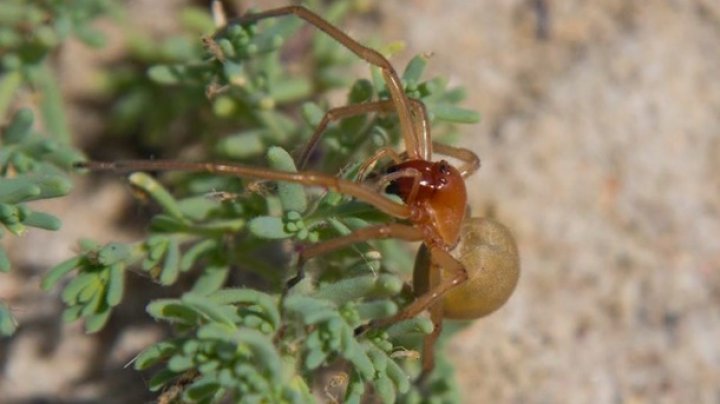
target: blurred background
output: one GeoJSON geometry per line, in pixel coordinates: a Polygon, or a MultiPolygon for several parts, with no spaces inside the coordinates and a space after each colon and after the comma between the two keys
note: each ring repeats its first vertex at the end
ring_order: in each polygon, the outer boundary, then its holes
{"type": "MultiPolygon", "coordinates": [[[[361,41],[404,41],[406,49],[391,60],[400,67],[414,54],[431,52],[430,75],[439,74],[470,90],[466,106],[482,113],[481,124],[465,127],[461,143],[480,154],[483,168],[468,182],[474,214],[494,216],[514,230],[521,251],[522,273],[518,289],[504,308],[462,330],[448,345],[465,402],[516,403],[720,403],[720,138],[720,3],[714,0],[593,1],[513,0],[494,2],[417,0],[370,3],[370,13],[348,21],[346,30],[361,41]]],[[[0,397],[11,402],[77,402],[146,400],[143,376],[121,365],[160,334],[152,324],[139,325],[109,340],[83,334],[81,325],[57,326],[58,300],[39,291],[39,277],[50,266],[72,255],[77,238],[88,237],[101,241],[131,239],[134,231],[117,223],[129,193],[122,180],[97,187],[79,186],[69,198],[42,202],[42,208],[63,218],[64,228],[59,232],[32,231],[22,239],[2,240],[22,270],[1,277],[0,297],[12,302],[14,313],[25,326],[19,336],[1,350],[0,397]]],[[[109,45],[101,54],[75,43],[64,48],[57,61],[67,99],[80,100],[87,94],[93,69],[123,52],[119,27],[105,20],[97,27],[108,35],[109,45]]],[[[128,0],[131,24],[161,35],[177,29],[177,14],[187,1],[128,0]]],[[[91,134],[103,118],[72,105],[71,122],[79,137],[91,134]]],[[[283,2],[244,2],[264,9],[283,2]]],[[[125,309],[128,315],[142,313],[142,305],[125,309]]]]}

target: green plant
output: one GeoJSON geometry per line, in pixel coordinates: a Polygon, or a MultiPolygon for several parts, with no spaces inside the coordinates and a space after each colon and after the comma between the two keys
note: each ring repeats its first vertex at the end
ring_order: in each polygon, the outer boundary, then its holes
{"type": "MultiPolygon", "coordinates": [[[[0,117],[6,121],[0,141],[0,239],[4,236],[5,230],[16,236],[24,233],[30,227],[56,231],[60,226],[60,220],[48,214],[31,209],[26,202],[66,195],[72,187],[67,173],[82,155],[70,145],[70,132],[63,109],[63,99],[53,73],[47,61],[52,52],[69,36],[75,36],[90,46],[102,46],[103,38],[89,24],[95,17],[109,11],[109,2],[101,0],[87,0],[72,4],[57,2],[9,0],[0,4],[0,117]],[[25,108],[10,112],[13,101],[33,93],[40,94],[39,101],[35,106],[41,115],[45,134],[34,129],[35,114],[31,109],[25,108]]],[[[6,304],[0,305],[0,335],[11,335],[15,328],[15,323],[6,304]]],[[[0,272],[9,272],[11,264],[5,250],[0,245],[0,272]]]]}
{"type": "MultiPolygon", "coordinates": [[[[51,269],[42,281],[47,291],[69,276],[63,285],[64,321],[83,320],[88,333],[100,330],[123,299],[127,277],[138,272],[167,287],[182,281],[190,287],[177,298],[150,301],[146,309],[154,319],[174,325],[174,335],[144,350],[133,363],[137,370],[156,369],[149,388],[190,401],[209,402],[229,396],[236,400],[272,402],[312,402],[311,380],[330,363],[345,362],[348,376],[343,400],[358,403],[369,385],[382,402],[420,402],[424,397],[410,381],[419,366],[408,354],[433,327],[427,318],[417,318],[356,337],[353,330],[371,320],[391,315],[413,297],[404,291],[402,278],[412,267],[412,260],[401,244],[391,239],[361,244],[309,261],[307,277],[285,294],[283,281],[294,274],[292,246],[335,238],[361,227],[390,220],[373,208],[336,193],[305,189],[299,185],[262,183],[215,175],[170,173],[158,179],[143,173],[132,173],[128,181],[151,198],[161,210],[151,220],[148,236],[135,242],[102,244],[81,241],[79,254],[51,269]],[[238,287],[232,282],[240,269],[261,279],[257,288],[238,287]],[[278,257],[268,264],[268,256],[278,257]]],[[[174,143],[166,155],[192,149],[196,160],[231,159],[291,172],[296,166],[286,149],[305,142],[328,107],[325,97],[330,89],[347,88],[349,105],[388,96],[378,72],[373,69],[370,80],[347,81],[343,73],[355,58],[321,33],[294,47],[311,49],[310,56],[295,63],[308,74],[290,73],[281,46],[303,25],[291,17],[245,26],[231,25],[199,46],[182,39],[158,44],[138,36],[133,50],[148,66],[147,72],[130,69],[110,79],[112,90],[122,92],[112,124],[118,133],[132,129],[149,133],[149,147],[174,143]],[[189,130],[173,133],[167,128],[180,122],[189,130]],[[170,135],[179,137],[183,142],[168,141],[170,135]],[[160,93],[171,102],[157,102],[160,93]]],[[[322,143],[323,161],[314,163],[316,169],[350,179],[357,177],[359,163],[378,147],[397,144],[399,137],[395,116],[355,116],[330,127],[322,143]]],[[[448,89],[445,79],[420,80],[428,59],[415,57],[402,73],[406,92],[427,104],[437,134],[454,135],[454,123],[477,121],[476,114],[455,106],[465,97],[462,89],[448,89]]],[[[28,210],[19,202],[65,194],[70,186],[56,186],[53,193],[32,182],[41,192],[6,201],[18,219],[2,223],[14,233],[13,223],[35,226],[51,221],[57,229],[58,221],[28,210]]],[[[80,159],[64,140],[50,152],[21,154],[39,162],[32,167],[67,181],[62,173],[80,159]]],[[[35,149],[22,143],[30,129],[29,112],[20,111],[4,131],[2,152],[35,149]]],[[[437,400],[457,401],[450,368],[441,359],[427,387],[437,400]]],[[[3,172],[0,197],[29,171],[9,157],[12,162],[3,172]]],[[[323,14],[335,22],[348,13],[354,2],[337,1],[323,14]]],[[[195,28],[209,30],[208,18],[189,12],[195,28]]]]}

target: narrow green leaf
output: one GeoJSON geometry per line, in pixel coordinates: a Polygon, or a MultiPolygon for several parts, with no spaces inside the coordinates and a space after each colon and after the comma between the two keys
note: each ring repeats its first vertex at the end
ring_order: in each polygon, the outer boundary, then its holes
{"type": "Polygon", "coordinates": [[[104,327],[108,320],[110,316],[111,312],[109,308],[106,308],[105,310],[98,312],[87,317],[85,321],[85,329],[86,333],[94,333],[100,331],[104,327]]]}
{"type": "Polygon", "coordinates": [[[263,130],[250,130],[223,138],[217,143],[216,150],[223,156],[236,159],[243,159],[255,156],[261,155],[265,148],[263,141],[263,130]]]}
{"type": "Polygon", "coordinates": [[[192,293],[185,293],[182,298],[183,303],[192,308],[209,320],[227,325],[231,327],[235,326],[234,317],[232,308],[228,306],[220,305],[205,297],[192,293]]]}
{"type": "MultiPolygon", "coordinates": [[[[212,340],[236,343],[236,333],[237,329],[234,327],[226,325],[221,323],[213,322],[204,325],[198,328],[197,337],[203,340],[212,340]]],[[[223,359],[232,359],[236,352],[229,352],[229,358],[222,355],[228,354],[228,352],[224,351],[217,354],[223,359]]]]}
{"type": "Polygon", "coordinates": [[[180,263],[180,270],[184,272],[188,271],[199,258],[215,249],[218,245],[217,241],[213,239],[204,239],[191,247],[184,253],[180,263]]]}
{"type": "Polygon", "coordinates": [[[330,300],[340,305],[353,300],[364,297],[380,297],[391,296],[399,293],[402,288],[402,281],[394,275],[382,274],[378,276],[370,274],[368,275],[342,279],[336,282],[322,285],[314,296],[318,298],[330,300]]]}
{"type": "MultiPolygon", "coordinates": [[[[307,208],[307,198],[304,187],[300,184],[287,183],[283,182],[278,182],[278,193],[284,210],[289,211],[304,212],[307,208]]],[[[293,159],[283,148],[277,147],[270,147],[267,154],[270,166],[276,170],[290,172],[298,172],[293,159]]]]}
{"type": "Polygon", "coordinates": [[[204,296],[214,295],[213,293],[222,287],[227,279],[230,270],[229,266],[222,265],[222,266],[209,265],[205,267],[193,286],[190,292],[204,296]]]}
{"type": "Polygon", "coordinates": [[[325,113],[316,103],[312,102],[304,102],[301,107],[301,114],[305,121],[310,127],[315,128],[321,121],[325,113]]]}
{"type": "Polygon", "coordinates": [[[356,340],[353,340],[352,344],[356,346],[352,350],[352,354],[346,358],[355,366],[355,370],[359,372],[362,377],[366,380],[371,380],[375,374],[375,370],[371,361],[366,353],[365,348],[359,344],[356,340]]]}
{"type": "Polygon", "coordinates": [[[169,238],[168,243],[167,250],[159,280],[162,285],[169,285],[175,283],[179,275],[180,269],[180,249],[179,244],[176,238],[169,238]]]}
{"type": "Polygon", "coordinates": [[[271,323],[273,329],[277,329],[280,325],[280,315],[275,297],[259,291],[251,289],[237,288],[228,288],[217,291],[208,297],[218,304],[222,304],[241,305],[239,304],[251,305],[249,304],[260,306],[265,319],[271,323]]]}
{"type": "Polygon", "coordinates": [[[17,176],[20,178],[8,179],[0,179],[0,202],[7,204],[19,203],[25,201],[35,199],[42,193],[41,188],[37,185],[23,176],[17,176]]]}
{"type": "Polygon", "coordinates": [[[148,383],[148,387],[152,392],[157,391],[163,388],[167,384],[174,379],[179,376],[179,374],[168,369],[162,369],[152,377],[148,383]]]}
{"type": "Polygon", "coordinates": [[[396,396],[392,381],[386,376],[383,375],[374,380],[373,384],[376,393],[379,397],[384,403],[396,403],[396,396]]]}
{"type": "Polygon", "coordinates": [[[81,312],[84,306],[74,305],[75,306],[70,306],[63,310],[62,316],[62,321],[66,324],[68,324],[79,319],[81,316],[81,312]]]}
{"type": "Polygon", "coordinates": [[[103,266],[110,266],[119,263],[125,262],[132,256],[132,249],[129,245],[121,243],[110,243],[98,250],[97,257],[97,262],[103,266]]]}
{"type": "Polygon", "coordinates": [[[161,184],[148,174],[140,172],[135,172],[128,177],[131,184],[148,193],[163,209],[166,213],[175,218],[182,219],[183,217],[182,211],[177,201],[161,184]]]}
{"type": "Polygon", "coordinates": [[[189,356],[178,354],[172,356],[168,362],[167,367],[170,370],[174,372],[179,373],[192,368],[195,364],[193,358],[189,356]]]}
{"type": "Polygon", "coordinates": [[[388,360],[387,363],[386,373],[388,377],[392,380],[395,385],[397,390],[400,394],[404,394],[408,392],[410,388],[410,383],[409,376],[397,364],[394,360],[388,360]]]}
{"type": "Polygon", "coordinates": [[[183,394],[183,398],[191,402],[201,402],[201,401],[212,397],[221,389],[221,385],[215,381],[204,378],[201,378],[190,385],[183,394]]]}
{"type": "Polygon", "coordinates": [[[360,319],[364,321],[379,319],[391,316],[397,313],[398,309],[397,304],[390,300],[380,300],[376,301],[364,302],[356,305],[356,310],[360,319]]]}
{"type": "Polygon", "coordinates": [[[443,103],[444,104],[433,104],[429,112],[438,120],[456,123],[463,123],[470,124],[479,122],[481,116],[475,111],[470,110],[443,103]]]}
{"type": "Polygon", "coordinates": [[[248,329],[242,329],[237,332],[236,337],[240,343],[247,344],[255,355],[257,359],[257,363],[263,365],[261,366],[269,372],[268,378],[271,380],[280,380],[282,376],[282,362],[279,355],[272,342],[267,336],[256,330],[248,329]]]}
{"type": "Polygon", "coordinates": [[[45,199],[49,199],[67,195],[70,191],[72,187],[72,184],[69,179],[57,175],[37,174],[29,174],[25,177],[40,188],[40,193],[32,198],[32,200],[45,199]]]}
{"type": "Polygon", "coordinates": [[[158,320],[165,320],[171,322],[176,322],[191,325],[197,324],[199,316],[195,310],[183,304],[178,299],[158,299],[153,301],[146,307],[146,311],[154,318],[158,320]]]}
{"type": "Polygon", "coordinates": [[[23,108],[16,112],[11,122],[6,129],[2,138],[3,144],[13,144],[22,142],[31,131],[34,119],[34,116],[31,109],[23,108]]]}
{"type": "Polygon", "coordinates": [[[252,219],[249,223],[249,229],[256,237],[267,239],[285,239],[290,237],[293,235],[285,231],[285,226],[281,218],[269,216],[260,216],[252,219]]]}
{"type": "Polygon", "coordinates": [[[149,78],[157,83],[167,85],[173,85],[181,81],[185,73],[184,67],[177,65],[155,65],[148,68],[147,74],[149,78]]]}
{"type": "Polygon", "coordinates": [[[22,221],[25,225],[52,231],[57,230],[61,227],[61,221],[56,217],[52,215],[46,213],[38,212],[32,212],[22,221]]]}
{"type": "Polygon", "coordinates": [[[312,89],[312,83],[307,78],[297,77],[291,77],[286,79],[274,82],[272,87],[270,89],[270,97],[272,97],[275,102],[279,104],[293,102],[306,98],[311,95],[312,89]]]}
{"type": "Polygon", "coordinates": [[[64,101],[54,72],[49,68],[47,64],[38,64],[27,70],[28,77],[39,93],[44,94],[40,99],[40,108],[43,122],[48,131],[57,139],[64,143],[69,143],[71,139],[70,132],[64,108],[64,101]]]}
{"type": "Polygon", "coordinates": [[[10,69],[8,65],[2,67],[8,67],[8,69],[4,69],[3,74],[0,78],[0,117],[6,116],[6,112],[14,97],[15,93],[22,83],[23,79],[21,71],[19,70],[10,69]]]}
{"type": "Polygon", "coordinates": [[[415,335],[426,335],[432,332],[433,328],[432,321],[425,317],[416,317],[411,319],[397,323],[387,328],[386,332],[390,338],[394,338],[402,336],[415,335]]]}
{"type": "Polygon", "coordinates": [[[304,363],[307,370],[313,370],[317,368],[322,365],[328,356],[328,352],[325,352],[321,350],[310,350],[306,357],[304,363]]]}
{"type": "Polygon", "coordinates": [[[118,305],[122,301],[125,285],[125,266],[121,263],[116,263],[111,266],[109,270],[110,271],[110,275],[106,290],[106,303],[111,307],[118,305]]]}
{"type": "Polygon", "coordinates": [[[144,350],[134,358],[133,364],[134,370],[144,370],[160,362],[176,352],[179,349],[176,343],[169,341],[161,341],[149,347],[144,350]]]}
{"type": "Polygon", "coordinates": [[[403,73],[402,78],[404,81],[417,83],[420,79],[427,65],[428,58],[423,55],[418,55],[413,57],[406,67],[403,73]]]}
{"type": "Polygon", "coordinates": [[[350,104],[356,104],[370,101],[374,95],[374,89],[372,84],[369,80],[365,79],[358,79],[353,85],[348,96],[348,100],[350,104]]]}
{"type": "Polygon", "coordinates": [[[82,273],[77,276],[67,285],[63,291],[61,296],[63,301],[68,305],[73,304],[79,301],[79,294],[89,285],[96,281],[96,275],[91,273],[82,273]]]}

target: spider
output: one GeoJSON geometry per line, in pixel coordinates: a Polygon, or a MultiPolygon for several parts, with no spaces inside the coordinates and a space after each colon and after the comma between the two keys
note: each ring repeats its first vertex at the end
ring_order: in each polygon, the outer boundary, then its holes
{"type": "Polygon", "coordinates": [[[470,150],[432,142],[427,112],[422,102],[408,97],[403,90],[401,80],[390,62],[377,51],[362,45],[312,11],[301,6],[288,6],[236,18],[230,24],[246,24],[269,18],[294,15],[324,32],[362,59],[380,68],[390,97],[385,99],[329,109],[315,130],[298,161],[298,167],[303,168],[328,124],[337,120],[368,113],[397,113],[405,151],[400,153],[389,147],[380,148],[360,166],[360,179],[381,160],[389,159],[393,162],[378,180],[385,190],[400,197],[401,203],[361,181],[351,181],[314,171],[286,172],[235,164],[169,161],[151,161],[133,160],[110,162],[88,161],[79,165],[92,170],[128,171],[133,170],[179,170],[233,175],[252,179],[288,182],[324,188],[348,195],[373,206],[396,220],[388,223],[367,226],[347,235],[308,246],[299,253],[297,279],[301,278],[303,264],[309,259],[353,244],[376,239],[392,238],[422,243],[416,258],[413,278],[414,300],[394,316],[372,323],[368,327],[382,327],[414,317],[427,309],[434,327],[433,332],[425,337],[423,344],[423,374],[427,374],[434,366],[434,345],[440,333],[443,319],[473,319],[487,315],[502,306],[513,292],[519,278],[519,257],[514,239],[504,226],[490,219],[466,217],[467,201],[465,179],[478,170],[480,165],[479,157],[470,150]],[[432,161],[435,154],[445,155],[462,162],[457,168],[445,160],[432,161]]]}

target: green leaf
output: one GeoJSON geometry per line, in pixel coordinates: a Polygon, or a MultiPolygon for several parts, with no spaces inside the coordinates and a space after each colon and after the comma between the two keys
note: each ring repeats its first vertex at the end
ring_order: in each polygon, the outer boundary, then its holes
{"type": "Polygon", "coordinates": [[[19,203],[24,201],[36,199],[41,195],[42,191],[40,187],[28,179],[23,176],[17,176],[21,178],[7,179],[0,179],[0,202],[7,204],[19,203]]]}
{"type": "Polygon", "coordinates": [[[24,108],[16,112],[11,122],[6,129],[2,138],[3,144],[13,144],[22,142],[28,136],[31,131],[34,119],[34,116],[31,109],[24,108]]]}
{"type": "Polygon", "coordinates": [[[218,244],[217,240],[211,239],[205,239],[195,244],[191,247],[184,253],[180,263],[180,270],[184,272],[188,271],[199,258],[217,248],[218,244]]]}
{"type": "Polygon", "coordinates": [[[419,334],[424,335],[430,334],[434,328],[431,320],[424,317],[416,317],[411,319],[397,323],[387,328],[386,332],[390,338],[394,338],[402,336],[415,335],[419,334]]]}
{"type": "Polygon", "coordinates": [[[92,288],[97,281],[97,276],[93,273],[82,273],[77,276],[66,286],[61,295],[63,302],[70,305],[80,301],[79,296],[84,289],[89,286],[92,288]]]}
{"type": "Polygon", "coordinates": [[[459,107],[449,104],[435,104],[430,107],[430,113],[438,120],[456,123],[461,123],[472,124],[480,121],[480,116],[477,112],[459,107]]]}
{"type": "Polygon", "coordinates": [[[43,229],[48,230],[58,230],[61,226],[61,221],[54,216],[46,213],[38,212],[32,212],[23,220],[23,224],[29,226],[43,229]]]}
{"type": "Polygon", "coordinates": [[[121,243],[109,243],[98,251],[97,256],[97,261],[100,265],[108,267],[115,264],[125,262],[132,256],[132,250],[129,245],[121,243]]]}
{"type": "Polygon", "coordinates": [[[364,79],[360,79],[355,82],[352,87],[349,94],[348,98],[349,104],[356,104],[370,101],[374,95],[374,88],[372,84],[369,80],[364,79]]]}
{"type": "Polygon", "coordinates": [[[169,360],[167,365],[168,369],[174,372],[179,373],[187,370],[192,368],[195,364],[193,358],[189,356],[184,355],[176,354],[169,360]]]}
{"type": "Polygon", "coordinates": [[[393,384],[389,378],[385,376],[381,376],[376,379],[373,384],[375,388],[375,392],[384,403],[394,403],[396,398],[395,391],[393,387],[393,384]]]}
{"type": "Polygon", "coordinates": [[[387,363],[386,374],[395,385],[397,390],[400,394],[404,394],[408,392],[410,388],[410,382],[409,377],[397,364],[394,360],[388,360],[387,363]]]}
{"type": "Polygon", "coordinates": [[[225,284],[229,273],[230,267],[225,265],[215,266],[217,265],[208,265],[203,269],[201,274],[195,282],[191,290],[192,293],[205,296],[212,295],[225,284]]]}
{"type": "Polygon", "coordinates": [[[251,233],[260,238],[267,239],[285,239],[291,237],[293,234],[285,232],[285,225],[281,218],[269,216],[260,216],[252,219],[249,223],[249,228],[251,233]]]}
{"type": "Polygon", "coordinates": [[[397,313],[399,307],[395,303],[389,300],[380,300],[378,301],[364,302],[356,306],[356,310],[359,318],[365,321],[379,319],[389,317],[397,313]]]}
{"type": "MultiPolygon", "coordinates": [[[[39,174],[29,174],[23,177],[31,181],[40,188],[40,193],[32,198],[32,200],[45,199],[49,199],[67,195],[70,191],[72,187],[72,183],[66,178],[55,175],[39,174]]],[[[21,176],[15,177],[20,178],[21,176]]]]}
{"type": "Polygon", "coordinates": [[[183,303],[192,308],[209,320],[227,325],[231,327],[235,327],[235,320],[232,308],[228,306],[217,304],[206,297],[191,293],[185,293],[181,299],[183,303]]]}
{"type": "Polygon", "coordinates": [[[218,304],[231,305],[257,305],[262,307],[264,316],[271,324],[274,330],[280,326],[280,315],[275,297],[259,291],[251,289],[239,288],[228,288],[217,291],[208,297],[218,304]]]}
{"type": "Polygon", "coordinates": [[[428,58],[423,55],[418,55],[413,57],[406,67],[401,78],[405,81],[409,83],[417,83],[420,79],[427,65],[428,58]]]}
{"type": "Polygon", "coordinates": [[[400,292],[402,288],[403,282],[394,275],[382,274],[378,276],[371,274],[362,276],[341,279],[335,282],[322,285],[315,295],[315,297],[332,301],[339,305],[364,297],[379,297],[392,296],[400,292]]]}
{"type": "Polygon", "coordinates": [[[102,329],[107,322],[110,316],[111,312],[109,308],[106,309],[91,315],[86,318],[85,323],[85,329],[86,333],[94,333],[102,329]]]}
{"type": "Polygon", "coordinates": [[[154,318],[158,320],[162,320],[190,325],[194,325],[198,323],[199,315],[195,310],[187,306],[176,299],[160,299],[153,301],[146,307],[146,311],[154,318]]]}
{"type": "Polygon", "coordinates": [[[292,77],[283,80],[275,81],[270,89],[270,95],[276,103],[285,103],[294,102],[306,98],[311,95],[312,88],[312,84],[308,79],[299,77],[292,77]]]}
{"type": "Polygon", "coordinates": [[[183,394],[183,398],[189,401],[196,402],[206,399],[208,399],[215,395],[221,388],[220,384],[213,380],[209,380],[202,378],[193,383],[187,388],[183,394]]]}
{"type": "Polygon", "coordinates": [[[163,209],[163,210],[173,218],[182,219],[183,217],[182,211],[177,201],[161,184],[148,174],[140,172],[130,174],[129,180],[131,184],[148,193],[163,209]]]}
{"type": "Polygon", "coordinates": [[[322,365],[327,358],[329,353],[321,350],[311,350],[307,355],[305,359],[305,367],[309,370],[313,370],[317,368],[322,365]]]}
{"type": "Polygon", "coordinates": [[[314,102],[304,102],[301,107],[301,112],[302,116],[306,122],[310,127],[315,128],[321,121],[326,113],[314,102]]]}
{"type": "MultiPolygon", "coordinates": [[[[278,182],[278,193],[284,210],[289,211],[304,212],[307,208],[307,198],[304,187],[300,184],[292,183],[278,182]]],[[[293,159],[283,148],[277,147],[270,147],[267,155],[271,168],[281,171],[290,172],[298,172],[293,159]]]]}
{"type": "Polygon", "coordinates": [[[177,65],[155,65],[148,68],[147,74],[149,78],[157,83],[165,85],[172,85],[177,84],[182,80],[186,73],[184,67],[177,65]]]}
{"type": "Polygon", "coordinates": [[[168,369],[164,369],[153,375],[153,376],[148,383],[148,388],[152,391],[157,391],[162,388],[172,380],[179,376],[179,374],[168,369]]]}
{"type": "Polygon", "coordinates": [[[110,274],[109,280],[107,285],[106,302],[110,307],[117,306],[122,301],[125,285],[125,266],[121,263],[116,263],[109,268],[110,274]]]}
{"type": "Polygon", "coordinates": [[[226,157],[237,159],[243,159],[254,156],[261,155],[266,148],[263,142],[264,130],[249,130],[237,134],[228,136],[223,138],[216,144],[216,151],[226,157]]]}
{"type": "Polygon", "coordinates": [[[81,318],[81,312],[84,306],[75,305],[77,306],[72,306],[68,307],[63,311],[62,316],[62,321],[66,324],[73,322],[81,318]]]}
{"type": "Polygon", "coordinates": [[[177,280],[180,270],[180,249],[178,241],[176,238],[169,238],[168,241],[167,250],[159,280],[162,285],[171,285],[177,280]]]}
{"type": "Polygon", "coordinates": [[[161,341],[143,350],[134,360],[133,366],[135,370],[144,370],[152,366],[169,357],[178,350],[178,346],[173,342],[165,341],[161,341]]]}

